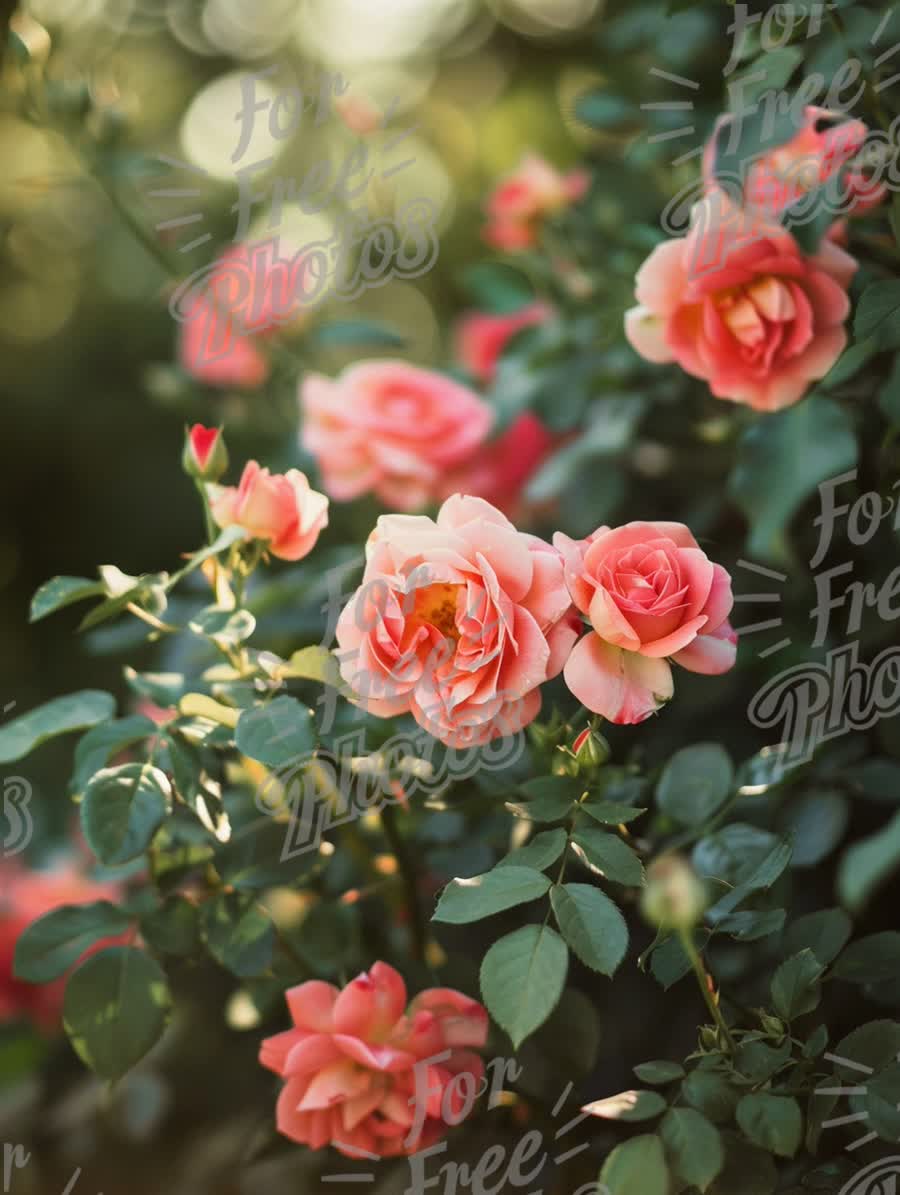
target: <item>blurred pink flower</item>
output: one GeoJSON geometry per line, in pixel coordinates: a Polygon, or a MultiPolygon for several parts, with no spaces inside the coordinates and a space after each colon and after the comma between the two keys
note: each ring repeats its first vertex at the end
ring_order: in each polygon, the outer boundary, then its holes
{"type": "Polygon", "coordinates": [[[483,445],[467,463],[446,478],[443,487],[444,496],[448,497],[453,493],[467,493],[484,499],[511,517],[517,513],[525,486],[551,452],[557,441],[537,416],[530,412],[525,412],[517,417],[498,438],[483,445]]]}
{"type": "Polygon", "coordinates": [[[603,526],[579,543],[558,532],[553,541],[564,557],[567,587],[577,609],[589,619],[590,628],[568,657],[563,674],[570,690],[587,708],[615,723],[634,724],[644,720],[672,697],[674,687],[670,659],[691,671],[712,675],[728,671],[735,663],[737,638],[727,620],[733,604],[730,578],[725,569],[709,560],[685,525],[665,522],[633,522],[614,529],[603,526]]]}
{"type": "Polygon", "coordinates": [[[286,1081],[276,1108],[278,1132],[315,1150],[330,1145],[349,1157],[408,1155],[439,1142],[450,1126],[465,1113],[465,1091],[477,1091],[485,1072],[482,1060],[474,1051],[485,1046],[489,1021],[484,1007],[454,989],[429,989],[420,993],[407,1008],[407,992],[402,977],[389,964],[378,962],[342,989],[314,979],[288,991],[287,1000],[294,1028],[263,1041],[259,1061],[286,1081]],[[466,1082],[453,1083],[462,1074],[466,1082]]]}
{"type": "Polygon", "coordinates": [[[520,330],[543,322],[552,315],[552,309],[541,303],[533,303],[514,312],[505,314],[493,314],[476,311],[466,314],[458,321],[455,332],[456,355],[461,364],[480,382],[487,384],[493,381],[498,361],[508,341],[520,330]]]}
{"type": "MultiPolygon", "coordinates": [[[[811,190],[836,179],[840,172],[864,147],[869,131],[865,123],[857,119],[849,119],[845,113],[810,105],[805,108],[802,125],[791,139],[764,154],[752,164],[748,172],[743,194],[745,203],[760,210],[767,219],[774,220],[811,190]]],[[[853,214],[861,214],[880,203],[886,193],[885,185],[870,182],[861,170],[849,170],[843,182],[844,194],[835,186],[834,193],[853,214]]],[[[725,129],[736,117],[724,115],[719,118],[703,154],[703,177],[708,190],[718,187],[715,175],[716,146],[727,140],[725,129]]]]}
{"type": "Polygon", "coordinates": [[[326,491],[337,500],[347,501],[372,491],[387,505],[405,511],[415,510],[440,496],[442,475],[471,457],[487,436],[492,420],[491,408],[472,390],[434,371],[391,360],[358,362],[335,379],[312,373],[303,379],[300,393],[303,421],[302,446],[317,459],[326,491]]]}
{"type": "Polygon", "coordinates": [[[217,524],[223,528],[235,525],[242,527],[249,537],[268,541],[268,550],[275,556],[292,562],[309,555],[328,521],[328,498],[312,489],[305,474],[293,468],[284,474],[273,475],[254,460],[246,464],[238,487],[208,486],[211,512],[217,524]]]}
{"type": "Polygon", "coordinates": [[[589,187],[589,173],[582,169],[562,174],[536,153],[527,153],[513,172],[502,179],[487,201],[486,210],[488,219],[483,236],[489,244],[506,252],[529,248],[536,243],[540,223],[546,217],[581,199],[589,187]]]}
{"type": "MultiPolygon", "coordinates": [[[[116,901],[120,894],[119,884],[89,880],[74,860],[67,860],[47,870],[32,870],[17,859],[0,860],[0,1024],[24,1017],[44,1031],[56,1030],[60,1023],[65,985],[65,978],[46,984],[36,985],[14,978],[13,963],[16,944],[22,932],[38,918],[64,905],[72,904],[81,905],[103,900],[116,901]]],[[[106,947],[121,942],[122,937],[103,941],[86,950],[79,961],[106,947]]]]}

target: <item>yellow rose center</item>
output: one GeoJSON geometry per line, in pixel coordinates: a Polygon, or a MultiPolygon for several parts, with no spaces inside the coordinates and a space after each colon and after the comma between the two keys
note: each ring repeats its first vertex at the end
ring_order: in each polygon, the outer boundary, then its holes
{"type": "Polygon", "coordinates": [[[415,590],[414,617],[434,627],[445,636],[458,641],[460,637],[460,632],[456,624],[457,599],[458,593],[462,586],[444,583],[437,583],[415,590]]]}

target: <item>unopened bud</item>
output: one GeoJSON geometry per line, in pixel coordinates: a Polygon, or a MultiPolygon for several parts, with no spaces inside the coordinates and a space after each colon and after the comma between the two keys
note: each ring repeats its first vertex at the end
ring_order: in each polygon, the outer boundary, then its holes
{"type": "Polygon", "coordinates": [[[646,883],[642,906],[645,917],[653,924],[663,929],[690,930],[700,921],[709,903],[706,885],[685,859],[675,854],[665,856],[655,861],[648,867],[646,883]]]}
{"type": "Polygon", "coordinates": [[[186,430],[182,462],[185,472],[201,481],[212,482],[218,481],[228,468],[228,454],[220,428],[207,428],[197,423],[194,426],[186,430]]]}
{"type": "Polygon", "coordinates": [[[611,752],[609,745],[603,737],[589,727],[579,734],[575,740],[572,749],[579,767],[579,775],[590,775],[604,765],[609,759],[611,752]]]}

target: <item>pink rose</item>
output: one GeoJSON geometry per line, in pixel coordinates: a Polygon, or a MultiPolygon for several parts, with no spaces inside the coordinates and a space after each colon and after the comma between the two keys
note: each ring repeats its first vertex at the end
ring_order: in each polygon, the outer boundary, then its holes
{"type": "Polygon", "coordinates": [[[238,487],[208,486],[211,512],[217,524],[223,528],[236,525],[244,529],[248,537],[269,541],[268,550],[275,556],[285,560],[296,561],[308,555],[328,521],[328,498],[312,489],[305,474],[293,468],[283,475],[273,475],[254,460],[246,464],[238,487]]]}
{"type": "MultiPolygon", "coordinates": [[[[845,113],[810,105],[804,109],[804,120],[796,134],[786,142],[765,153],[750,166],[744,187],[744,202],[764,212],[768,218],[774,220],[811,190],[831,181],[837,182],[840,172],[865,146],[869,130],[863,121],[847,118],[845,113]]],[[[842,182],[845,192],[834,190],[832,201],[838,199],[857,215],[881,202],[886,192],[884,185],[872,182],[860,171],[850,170],[842,182]]],[[[703,156],[703,174],[707,189],[716,188],[715,170],[716,148],[727,146],[729,135],[725,130],[735,118],[725,114],[719,118],[703,156]]]]}
{"type": "Polygon", "coordinates": [[[769,224],[756,213],[738,211],[719,193],[697,204],[689,235],[659,244],[640,269],[635,282],[638,306],[625,313],[625,333],[637,353],[656,363],[677,362],[686,372],[706,380],[714,395],[766,411],[778,410],[799,400],[813,381],[825,376],[848,342],[844,324],[850,310],[846,289],[858,264],[831,240],[824,240],[815,256],[804,256],[791,235],[776,224],[769,224]]]}
{"type": "Polygon", "coordinates": [[[693,672],[714,675],[728,671],[735,663],[737,638],[727,619],[733,604],[730,578],[725,569],[709,560],[685,525],[665,522],[633,522],[614,529],[603,527],[579,543],[558,532],[553,541],[564,557],[566,582],[576,608],[589,620],[591,629],[577,644],[565,663],[564,676],[569,689],[587,708],[615,723],[632,724],[645,719],[673,696],[673,680],[670,659],[693,672]]]}
{"type": "Polygon", "coordinates": [[[550,309],[541,303],[533,303],[515,312],[507,314],[492,314],[480,312],[472,312],[460,318],[455,333],[456,355],[461,363],[479,382],[490,383],[494,378],[498,361],[507,343],[516,333],[525,328],[545,321],[552,314],[550,309]]]}
{"type": "MultiPolygon", "coordinates": [[[[0,861],[0,1025],[24,1016],[45,1032],[59,1028],[66,981],[65,977],[51,983],[36,985],[15,978],[13,968],[16,944],[22,932],[40,917],[64,905],[81,905],[103,900],[115,901],[120,893],[119,884],[91,881],[73,861],[68,860],[47,870],[30,870],[17,860],[0,861]]],[[[108,946],[117,944],[122,938],[100,941],[85,952],[78,961],[108,946]]]]}
{"type": "Polygon", "coordinates": [[[277,241],[269,241],[258,244],[240,244],[225,252],[210,269],[203,292],[190,298],[179,329],[179,356],[183,369],[201,382],[212,386],[257,389],[269,376],[269,360],[261,345],[274,334],[278,325],[299,317],[300,305],[296,292],[296,263],[277,259],[277,241]]]}
{"type": "Polygon", "coordinates": [[[396,360],[358,362],[334,380],[315,374],[306,375],[301,386],[302,444],[318,461],[326,491],[342,502],[372,491],[387,505],[409,512],[438,497],[442,475],[471,456],[488,434],[492,420],[491,408],[472,390],[438,373],[396,360]]]}
{"type": "Polygon", "coordinates": [[[440,1140],[466,1114],[466,1103],[478,1090],[484,1074],[483,1060],[472,1050],[485,1047],[488,1028],[487,1012],[479,1003],[452,989],[429,989],[417,995],[407,1009],[407,992],[402,978],[390,965],[380,962],[341,989],[314,979],[288,991],[287,1002],[295,1028],[263,1041],[259,1061],[286,1081],[277,1105],[277,1131],[297,1142],[318,1150],[329,1144],[349,1157],[409,1155],[440,1140]]]}
{"type": "Polygon", "coordinates": [[[469,462],[447,477],[442,490],[446,497],[456,492],[468,493],[484,499],[508,515],[514,514],[520,503],[525,486],[553,449],[556,441],[538,417],[530,412],[525,412],[517,417],[500,437],[483,445],[469,462]]]}
{"type": "Polygon", "coordinates": [[[540,685],[559,673],[577,635],[559,553],[541,540],[519,533],[502,514],[482,499],[455,494],[443,504],[437,518],[382,515],[367,545],[367,563],[361,586],[339,617],[337,635],[342,676],[370,713],[388,718],[409,711],[423,728],[449,746],[466,748],[517,732],[535,718],[541,706],[540,685]]]}
{"type": "Polygon", "coordinates": [[[486,206],[488,221],[483,234],[488,243],[504,251],[513,251],[528,248],[536,243],[540,222],[546,217],[566,207],[582,198],[589,186],[589,174],[582,169],[562,174],[537,154],[529,153],[524,156],[519,166],[502,180],[489,198],[486,206]]]}

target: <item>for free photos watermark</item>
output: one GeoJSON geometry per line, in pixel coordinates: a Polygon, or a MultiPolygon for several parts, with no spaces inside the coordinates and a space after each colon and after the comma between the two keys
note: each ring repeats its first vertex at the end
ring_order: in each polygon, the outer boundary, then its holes
{"type": "MultiPolygon", "coordinates": [[[[834,1063],[839,1086],[819,1085],[814,1091],[814,1097],[831,1099],[830,1110],[834,1109],[837,1101],[844,1097],[850,1100],[865,1100],[869,1093],[870,1084],[878,1084],[878,1075],[874,1067],[844,1056],[826,1053],[823,1060],[834,1063]]],[[[864,1167],[842,1188],[840,1195],[897,1195],[900,1190],[900,1155],[880,1159],[864,1167]]],[[[860,1129],[862,1134],[845,1145],[845,1151],[851,1153],[870,1144],[884,1135],[872,1128],[869,1109],[856,1105],[857,1110],[822,1120],[822,1130],[837,1128],[860,1129]]],[[[899,1057],[889,1061],[888,1065],[900,1063],[899,1057]]]]}
{"type": "Polygon", "coordinates": [[[392,804],[404,804],[416,793],[433,794],[480,773],[503,771],[518,761],[527,749],[522,717],[526,694],[499,691],[464,712],[453,709],[453,684],[471,680],[471,672],[456,660],[457,643],[449,626],[475,622],[482,641],[502,632],[505,624],[500,610],[485,618],[481,609],[455,608],[442,576],[428,564],[418,564],[394,583],[378,576],[349,591],[343,585],[349,570],[358,567],[358,559],[330,571],[327,576],[326,631],[319,650],[328,651],[334,667],[318,701],[320,735],[333,731],[340,703],[350,699],[360,718],[417,690],[417,727],[394,734],[374,751],[366,748],[366,728],[360,725],[333,739],[330,747],[303,753],[270,772],[256,792],[256,807],[262,814],[288,819],[282,862],[319,848],[326,832],[392,804]],[[415,650],[400,654],[391,667],[375,673],[364,666],[361,647],[330,652],[339,619],[349,611],[353,631],[362,638],[378,630],[390,618],[412,619],[424,613],[416,605],[422,592],[433,596],[435,586],[443,602],[436,614],[442,628],[435,627],[427,651],[415,650]],[[457,744],[451,747],[439,741],[441,722],[452,711],[457,744]],[[340,681],[339,672],[353,676],[349,689],[340,681]]]}
{"type": "MultiPolygon", "coordinates": [[[[3,779],[2,803],[0,801],[0,823],[6,831],[0,841],[0,859],[13,857],[22,853],[30,844],[34,829],[33,818],[29,807],[33,796],[33,789],[28,780],[21,776],[10,776],[3,779]]],[[[3,707],[3,715],[9,713],[17,705],[14,700],[3,707]]]]}
{"type": "MultiPolygon", "coordinates": [[[[168,307],[175,321],[201,323],[201,360],[215,361],[228,353],[236,335],[295,321],[299,313],[328,299],[349,301],[392,280],[420,278],[436,264],[439,252],[437,204],[426,195],[409,198],[392,216],[373,217],[365,203],[374,183],[384,183],[416,163],[414,156],[396,160],[398,151],[417,126],[400,130],[380,144],[381,164],[374,164],[369,132],[355,141],[336,164],[329,153],[307,164],[301,178],[273,174],[275,155],[244,164],[260,121],[266,120],[270,142],[289,141],[308,123],[312,132],[335,116],[335,103],[345,98],[349,85],[340,74],[322,71],[307,85],[298,80],[278,93],[258,88],[278,67],[241,74],[242,102],[234,121],[240,126],[231,160],[238,197],[231,211],[237,215],[234,243],[247,243],[255,210],[268,203],[268,216],[244,254],[230,254],[196,270],[176,287],[168,307]],[[290,255],[282,256],[280,230],[289,207],[311,217],[335,209],[332,235],[308,242],[290,255]]],[[[156,230],[168,232],[203,221],[202,211],[157,222],[156,230]]],[[[372,132],[386,128],[400,102],[395,97],[384,114],[366,113],[372,132]]],[[[185,197],[201,192],[167,189],[148,192],[154,198],[185,197]]],[[[211,241],[213,235],[205,232],[179,248],[183,254],[211,241]]],[[[161,156],[168,165],[205,176],[205,172],[188,163],[161,156]]]]}
{"type": "MultiPolygon", "coordinates": [[[[827,651],[823,662],[806,662],[787,668],[772,678],[754,696],[747,710],[750,721],[761,729],[779,728],[788,763],[808,761],[820,745],[848,733],[870,729],[876,722],[900,713],[900,646],[886,648],[869,663],[859,660],[859,637],[865,613],[873,610],[880,620],[890,623],[900,619],[900,564],[880,584],[853,578],[853,561],[823,567],[839,526],[845,527],[847,541],[857,549],[868,545],[884,522],[890,520],[893,531],[900,531],[900,509],[896,497],[867,491],[850,502],[840,494],[858,478],[854,468],[819,485],[820,511],[814,522],[820,537],[810,562],[816,599],[809,616],[813,624],[812,648],[823,648],[827,642],[836,616],[840,611],[840,633],[848,641],[827,651]]],[[[779,583],[788,582],[788,575],[742,560],[739,566],[779,583]]],[[[739,636],[780,628],[782,620],[778,617],[738,629],[739,636]]],[[[737,602],[778,602],[781,595],[774,593],[738,595],[737,602]]],[[[785,637],[758,654],[765,658],[792,644],[785,637]]],[[[900,480],[891,489],[900,491],[900,480]]]]}
{"type": "MultiPolygon", "coordinates": [[[[15,1173],[27,1169],[32,1156],[22,1144],[4,1143],[2,1149],[2,1192],[6,1195],[10,1195],[13,1191],[13,1180],[15,1173]]],[[[62,1195],[73,1195],[81,1177],[83,1171],[78,1166],[71,1176],[62,1192],[62,1195]]]]}
{"type": "MultiPolygon", "coordinates": [[[[533,1185],[546,1179],[549,1164],[562,1165],[591,1147],[587,1141],[571,1147],[565,1138],[591,1115],[582,1111],[555,1130],[551,1140],[543,1130],[530,1129],[510,1148],[500,1143],[490,1146],[475,1163],[446,1160],[435,1169],[435,1164],[449,1149],[446,1139],[408,1155],[409,1181],[402,1195],[461,1195],[462,1191],[478,1195],[498,1195],[502,1191],[525,1189],[529,1195],[542,1195],[543,1188],[533,1185]]],[[[442,1086],[434,1086],[435,1070],[451,1059],[451,1049],[413,1064],[415,1090],[409,1101],[414,1116],[403,1146],[408,1149],[421,1137],[428,1110],[440,1096],[440,1119],[450,1128],[456,1127],[469,1117],[478,1099],[488,1092],[487,1110],[502,1105],[506,1085],[520,1078],[523,1070],[511,1059],[496,1058],[489,1062],[479,1083],[471,1072],[461,1071],[442,1086]]],[[[375,1172],[365,1175],[359,1173],[323,1175],[322,1183],[360,1182],[375,1181],[375,1172]]],[[[553,1106],[551,1120],[555,1122],[560,1116],[575,1086],[570,1080],[553,1106]]],[[[579,1188],[571,1195],[612,1195],[604,1184],[594,1181],[579,1188]]],[[[379,1155],[341,1144],[349,1156],[371,1162],[381,1161],[379,1155]]]]}
{"type": "MultiPolygon", "coordinates": [[[[788,229],[804,226],[826,215],[836,219],[853,213],[861,201],[860,178],[865,180],[863,191],[875,196],[881,189],[900,190],[898,159],[900,123],[894,119],[888,131],[863,129],[849,121],[869,88],[864,60],[852,53],[829,78],[818,72],[808,73],[793,92],[782,86],[768,86],[767,56],[779,54],[803,31],[807,41],[820,35],[832,4],[774,4],[763,14],[751,12],[747,4],[736,4],[728,31],[733,37],[731,52],[722,76],[726,83],[728,118],[716,126],[716,157],[738,154],[749,120],[761,149],[747,157],[739,169],[727,169],[717,174],[718,193],[727,203],[701,206],[692,273],[698,276],[719,266],[724,254],[766,236],[766,226],[780,219],[788,229]],[[808,105],[826,109],[829,120],[845,122],[846,129],[835,128],[824,151],[787,155],[778,151],[805,126],[808,105]],[[753,185],[756,218],[735,226],[744,203],[746,181],[758,166],[766,167],[762,185],[753,185]],[[751,69],[732,79],[748,37],[757,25],[761,52],[751,69]]],[[[684,186],[668,203],[660,221],[668,235],[681,236],[690,228],[696,204],[708,194],[708,183],[701,181],[684,186]]],[[[879,45],[893,17],[890,9],[879,22],[870,39],[876,69],[884,64],[900,49],[897,43],[882,51],[879,45]]],[[[693,111],[693,98],[643,103],[644,110],[678,113],[693,111]]],[[[648,143],[670,142],[697,132],[694,123],[650,134],[648,143]]],[[[700,91],[700,83],[655,67],[649,73],[692,92],[700,91]]],[[[674,167],[704,154],[703,144],[694,146],[673,160],[674,167]]],[[[870,85],[876,95],[900,80],[900,72],[870,85]]],[[[782,60],[775,56],[776,71],[782,60]]]]}

